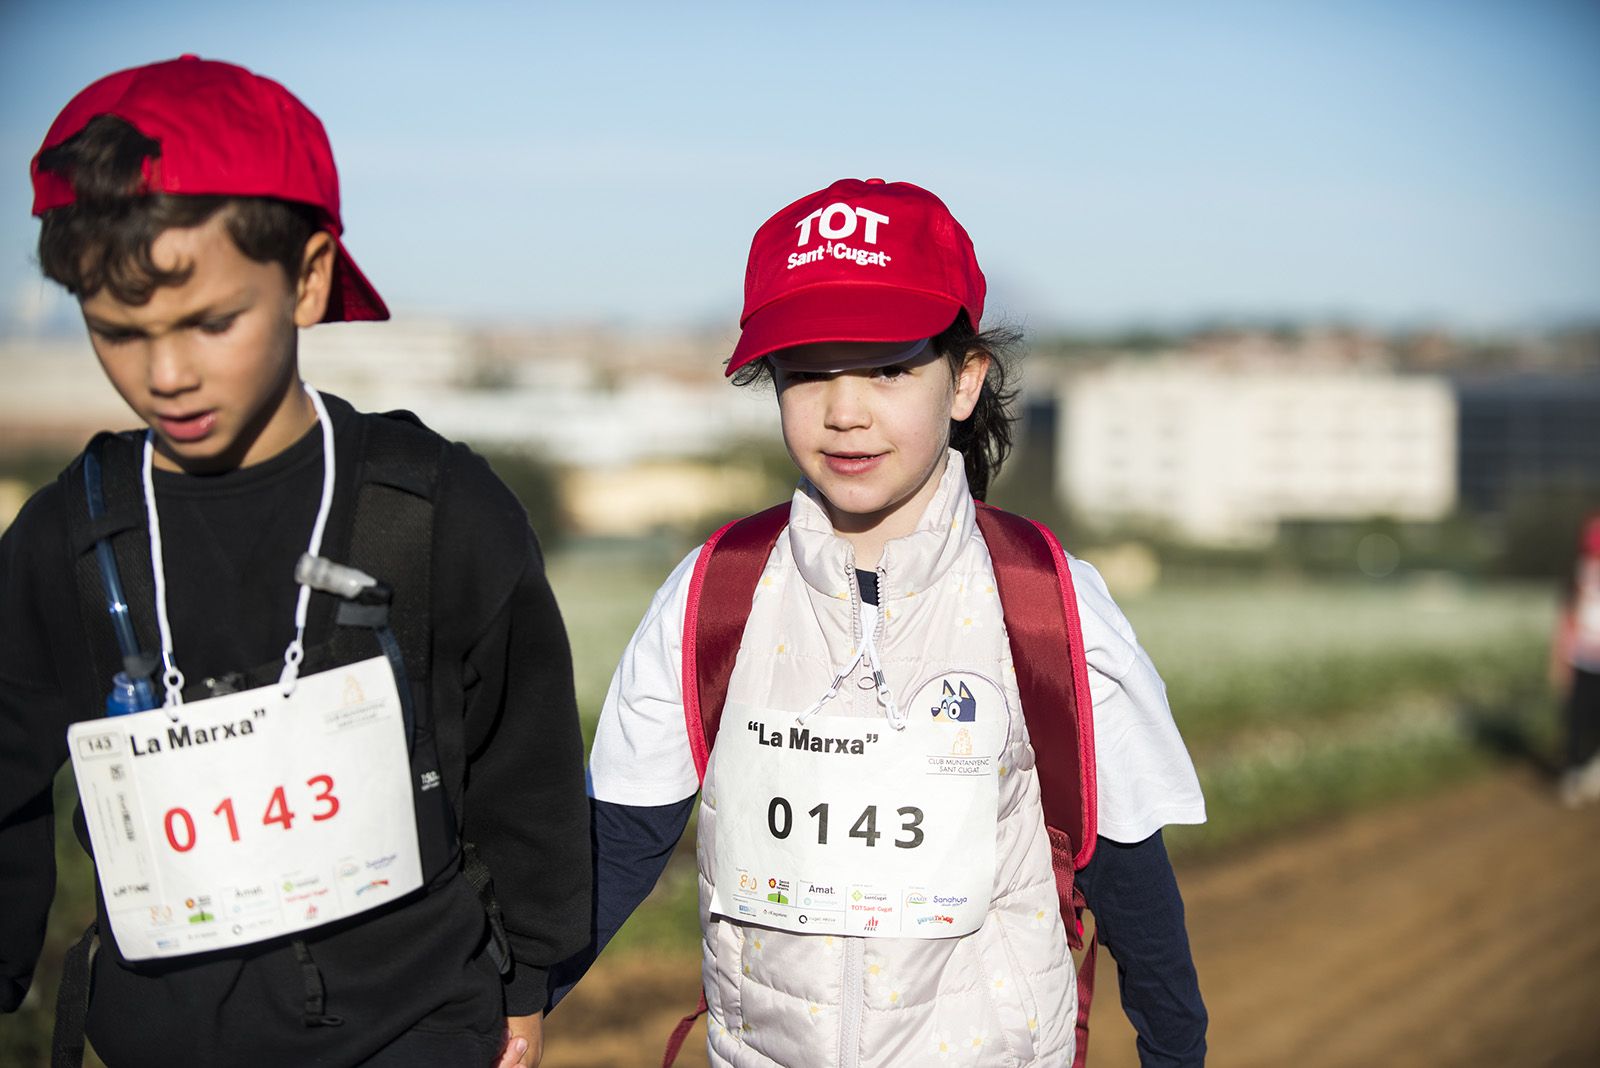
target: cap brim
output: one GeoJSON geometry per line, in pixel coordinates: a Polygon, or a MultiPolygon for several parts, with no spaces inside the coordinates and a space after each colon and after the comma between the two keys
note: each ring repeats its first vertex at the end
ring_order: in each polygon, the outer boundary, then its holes
{"type": "Polygon", "coordinates": [[[798,345],[826,342],[909,342],[937,335],[950,326],[962,308],[958,302],[932,294],[880,285],[820,285],[795,292],[761,307],[748,318],[724,374],[731,375],[744,366],[772,352],[798,345]]]}
{"type": "Polygon", "coordinates": [[[345,321],[379,321],[388,319],[391,315],[385,303],[357,265],[335,233],[334,238],[337,251],[334,263],[332,285],[327,308],[322,320],[326,322],[345,321]]]}

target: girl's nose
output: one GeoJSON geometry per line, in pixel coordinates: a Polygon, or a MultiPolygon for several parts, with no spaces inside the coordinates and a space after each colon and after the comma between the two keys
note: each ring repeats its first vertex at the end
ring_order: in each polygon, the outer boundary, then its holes
{"type": "Polygon", "coordinates": [[[843,373],[834,375],[825,383],[824,420],[828,428],[834,430],[858,429],[871,425],[870,382],[860,375],[843,373]]]}

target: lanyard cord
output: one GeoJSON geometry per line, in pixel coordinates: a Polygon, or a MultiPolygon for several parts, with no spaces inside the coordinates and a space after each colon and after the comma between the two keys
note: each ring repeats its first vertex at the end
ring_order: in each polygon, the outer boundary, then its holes
{"type": "MultiPolygon", "coordinates": [[[[185,679],[176,662],[167,606],[166,582],[160,524],[153,477],[154,432],[147,432],[143,452],[142,477],[147,515],[158,627],[160,635],[166,707],[171,710],[182,704],[185,679]]],[[[320,502],[312,532],[308,552],[318,556],[332,503],[336,471],[333,429],[323,401],[317,390],[305,384],[304,389],[312,403],[320,425],[323,449],[323,479],[320,502]]],[[[299,667],[304,655],[303,642],[311,588],[300,584],[295,616],[295,635],[284,652],[284,665],[279,681],[285,697],[293,693],[297,683],[299,667]]]]}

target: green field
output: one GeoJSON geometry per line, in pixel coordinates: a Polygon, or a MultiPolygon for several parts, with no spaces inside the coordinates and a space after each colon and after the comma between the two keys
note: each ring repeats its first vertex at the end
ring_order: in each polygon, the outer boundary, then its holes
{"type": "MultiPolygon", "coordinates": [[[[1167,844],[1178,856],[1221,850],[1338,813],[1424,791],[1505,758],[1548,752],[1553,747],[1554,705],[1544,683],[1547,643],[1556,608],[1554,590],[1544,586],[1471,584],[1443,575],[1386,583],[1232,583],[1164,587],[1118,600],[1162,674],[1177,721],[1194,756],[1209,805],[1206,826],[1169,828],[1167,844]]],[[[590,731],[617,658],[651,595],[677,559],[645,560],[569,555],[553,562],[550,572],[572,636],[580,706],[590,731]]],[[[697,937],[692,858],[682,850],[650,901],[618,936],[617,950],[646,947],[692,951],[697,937]]]]}
{"type": "MultiPolygon", "coordinates": [[[[1241,583],[1166,587],[1121,602],[1164,677],[1177,721],[1196,759],[1208,801],[1209,823],[1201,828],[1172,828],[1167,841],[1179,855],[1220,850],[1345,811],[1430,789],[1502,758],[1551,751],[1555,708],[1542,680],[1555,599],[1549,587],[1471,585],[1440,577],[1420,582],[1345,585],[1241,583]]],[[[614,665],[655,588],[677,560],[676,556],[591,548],[552,557],[549,571],[571,635],[579,702],[591,732],[614,665]]],[[[44,1064],[59,956],[93,909],[90,872],[69,828],[71,785],[64,775],[58,790],[60,884],[45,958],[24,1012],[0,1023],[0,1064],[44,1064]]],[[[618,938],[619,953],[647,947],[692,952],[697,940],[692,862],[682,851],[655,894],[618,938]]]]}

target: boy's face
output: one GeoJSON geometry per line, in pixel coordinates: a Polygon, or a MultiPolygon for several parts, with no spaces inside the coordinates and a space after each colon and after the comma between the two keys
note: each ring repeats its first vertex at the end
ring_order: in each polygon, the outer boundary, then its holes
{"type": "Polygon", "coordinates": [[[150,300],[141,306],[121,302],[105,288],[80,303],[93,347],[110,382],[133,411],[155,431],[157,466],[193,474],[225,471],[267,460],[291,445],[315,423],[315,412],[299,382],[297,370],[297,327],[318,322],[326,305],[332,257],[329,235],[320,232],[309,241],[300,280],[292,285],[278,263],[259,263],[242,255],[225,228],[226,208],[198,227],[166,230],[152,245],[152,260],[161,269],[192,266],[187,282],[156,288],[150,300]]]}
{"type": "MultiPolygon", "coordinates": [[[[824,496],[833,526],[842,534],[874,532],[887,539],[910,533],[936,491],[946,456],[950,422],[971,416],[988,366],[987,357],[973,357],[953,379],[949,361],[930,348],[910,361],[889,366],[837,372],[774,369],[786,448],[801,471],[824,496]]],[[[813,363],[820,369],[906,349],[905,343],[823,343],[784,350],[786,365],[813,363]]]]}

